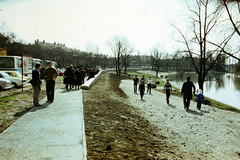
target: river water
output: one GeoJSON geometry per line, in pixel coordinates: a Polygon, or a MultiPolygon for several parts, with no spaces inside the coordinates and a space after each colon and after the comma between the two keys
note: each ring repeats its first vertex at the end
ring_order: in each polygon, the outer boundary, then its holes
{"type": "MultiPolygon", "coordinates": [[[[218,81],[206,81],[204,84],[204,95],[210,98],[218,101],[232,106],[236,108],[240,109],[240,78],[231,73],[209,73],[209,78],[211,77],[218,78],[218,81]]],[[[190,76],[197,89],[199,88],[197,81],[198,74],[194,73],[186,73],[182,74],[170,73],[159,73],[159,75],[165,75],[169,78],[173,86],[175,83],[175,86],[181,89],[181,87],[187,76],[190,76]]],[[[148,71],[147,70],[148,74],[152,74],[155,75],[155,71],[148,71]]]]}

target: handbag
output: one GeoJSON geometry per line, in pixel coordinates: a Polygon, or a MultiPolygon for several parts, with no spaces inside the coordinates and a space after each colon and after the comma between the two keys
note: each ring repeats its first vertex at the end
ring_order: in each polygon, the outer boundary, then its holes
{"type": "Polygon", "coordinates": [[[38,85],[38,82],[33,79],[32,79],[28,82],[30,82],[32,86],[34,86],[38,85]]]}

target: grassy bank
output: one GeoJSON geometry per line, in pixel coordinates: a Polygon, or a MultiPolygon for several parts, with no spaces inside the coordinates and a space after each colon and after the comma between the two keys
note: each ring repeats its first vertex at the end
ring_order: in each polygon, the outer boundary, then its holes
{"type": "MultiPolygon", "coordinates": [[[[205,100],[206,99],[210,101],[210,105],[217,108],[229,111],[234,111],[232,112],[240,113],[240,109],[235,108],[229,105],[222,103],[210,98],[205,96],[205,100]]],[[[159,80],[160,84],[156,86],[159,87],[164,87],[164,85],[166,82],[164,80],[150,74],[141,73],[139,72],[132,71],[127,73],[129,74],[127,75],[131,75],[131,78],[134,78],[134,75],[137,75],[138,77],[142,77],[142,75],[145,75],[145,78],[148,78],[150,76],[153,80],[154,85],[157,80],[158,82],[159,80]]],[[[181,93],[180,92],[180,88],[178,88],[172,85],[172,88],[176,90],[172,92],[172,95],[180,97],[182,97],[181,93]]],[[[193,97],[193,101],[197,101],[197,99],[194,95],[193,97]]],[[[161,90],[156,90],[161,92],[163,91],[161,90]]]]}

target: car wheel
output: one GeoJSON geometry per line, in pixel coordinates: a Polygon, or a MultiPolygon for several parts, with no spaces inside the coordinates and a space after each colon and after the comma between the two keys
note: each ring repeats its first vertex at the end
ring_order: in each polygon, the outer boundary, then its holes
{"type": "Polygon", "coordinates": [[[14,86],[14,88],[17,88],[18,87],[16,83],[12,83],[14,86]]]}

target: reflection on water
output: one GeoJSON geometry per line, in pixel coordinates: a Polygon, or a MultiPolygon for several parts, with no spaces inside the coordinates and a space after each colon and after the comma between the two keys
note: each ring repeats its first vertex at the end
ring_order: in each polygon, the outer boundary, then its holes
{"type": "MultiPolygon", "coordinates": [[[[205,79],[207,80],[204,84],[204,95],[208,97],[240,109],[240,78],[235,77],[234,74],[230,73],[210,73],[208,77],[205,79]]],[[[185,81],[187,76],[190,76],[196,87],[196,88],[200,88],[198,86],[197,79],[198,81],[198,75],[193,73],[187,73],[182,74],[169,74],[168,77],[170,78],[171,82],[175,83],[179,86],[181,86],[184,81],[185,81]]]]}

